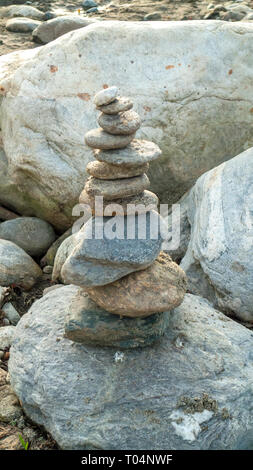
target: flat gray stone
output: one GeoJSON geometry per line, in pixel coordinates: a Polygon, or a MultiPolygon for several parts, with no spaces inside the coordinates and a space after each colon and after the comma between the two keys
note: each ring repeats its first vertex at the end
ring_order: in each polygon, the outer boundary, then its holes
{"type": "Polygon", "coordinates": [[[149,164],[147,163],[138,166],[130,167],[125,167],[119,166],[97,161],[93,161],[87,164],[86,170],[89,174],[94,177],[99,179],[112,180],[117,179],[128,178],[140,175],[147,172],[149,168],[149,164]]]}
{"type": "Polygon", "coordinates": [[[133,103],[129,98],[125,97],[118,97],[111,103],[106,105],[98,106],[97,109],[106,114],[110,115],[114,115],[120,113],[118,112],[123,112],[128,110],[132,108],[133,107],[133,103]]]}
{"type": "Polygon", "coordinates": [[[146,318],[139,319],[121,318],[108,312],[101,308],[80,288],[70,303],[68,312],[65,318],[65,336],[72,341],[97,346],[108,346],[123,349],[128,349],[148,346],[158,340],[164,334],[168,324],[168,312],[161,314],[157,313],[146,318]]]}
{"type": "Polygon", "coordinates": [[[34,217],[19,217],[15,219],[6,221],[0,224],[0,238],[11,241],[20,247],[30,255],[30,256],[39,257],[46,253],[46,252],[55,239],[55,232],[51,225],[47,222],[41,219],[34,217]]]}
{"type": "Polygon", "coordinates": [[[87,145],[93,148],[100,149],[120,149],[125,147],[134,139],[134,134],[128,135],[113,135],[106,132],[101,128],[97,128],[89,131],[85,134],[85,141],[87,145]]]}
{"type": "Polygon", "coordinates": [[[154,262],[160,252],[162,243],[161,227],[163,222],[158,213],[153,211],[138,216],[118,217],[92,217],[83,227],[78,233],[78,242],[61,269],[61,275],[65,283],[71,283],[82,286],[106,285],[132,272],[144,269],[154,262]],[[116,226],[117,232],[114,231],[116,226]]]}
{"type": "Polygon", "coordinates": [[[187,294],[182,304],[169,315],[169,326],[163,338],[151,347],[121,351],[117,348],[100,348],[75,343],[64,337],[64,321],[70,305],[78,290],[77,286],[65,286],[48,294],[34,303],[28,313],[23,316],[16,328],[9,363],[11,385],[21,401],[25,413],[35,422],[45,427],[62,449],[90,450],[94,449],[107,450],[150,450],[231,450],[252,449],[253,418],[252,405],[253,370],[252,359],[252,332],[215,310],[203,299],[187,294]]]}
{"type": "Polygon", "coordinates": [[[149,188],[150,184],[149,179],[146,174],[142,174],[144,175],[129,178],[114,180],[103,180],[92,177],[89,178],[86,183],[84,188],[89,196],[101,196],[105,199],[109,199],[110,200],[133,196],[138,194],[149,188]]]}
{"type": "Polygon", "coordinates": [[[162,152],[158,146],[152,142],[144,140],[134,139],[125,149],[106,151],[102,150],[96,151],[94,155],[97,160],[100,161],[110,163],[115,165],[134,166],[138,166],[145,163],[155,160],[160,157],[162,152]]]}
{"type": "Polygon", "coordinates": [[[96,106],[106,105],[114,101],[118,94],[118,88],[115,86],[113,86],[102,90],[96,94],[94,98],[94,102],[96,106]]]}
{"type": "Polygon", "coordinates": [[[119,211],[125,215],[134,215],[136,212],[140,214],[153,210],[157,211],[157,207],[159,202],[158,198],[155,194],[151,192],[146,190],[139,194],[131,197],[121,199],[113,200],[103,200],[103,204],[96,202],[95,197],[89,196],[85,190],[83,190],[79,198],[79,203],[89,205],[92,211],[92,215],[100,216],[121,215],[117,212],[119,211]]]}
{"type": "Polygon", "coordinates": [[[118,135],[127,135],[135,133],[139,129],[141,124],[141,120],[139,115],[133,110],[131,110],[115,115],[108,115],[103,113],[102,112],[98,118],[98,124],[107,132],[111,134],[118,135]]]}

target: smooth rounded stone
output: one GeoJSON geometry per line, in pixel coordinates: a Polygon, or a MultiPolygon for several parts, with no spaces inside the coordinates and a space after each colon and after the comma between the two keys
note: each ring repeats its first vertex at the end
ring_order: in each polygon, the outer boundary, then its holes
{"type": "Polygon", "coordinates": [[[78,291],[78,287],[71,285],[51,292],[34,303],[27,314],[23,316],[15,329],[15,336],[9,361],[9,370],[12,387],[22,403],[23,410],[32,420],[45,428],[57,442],[61,449],[86,450],[90,449],[111,450],[121,449],[152,450],[227,450],[252,449],[253,414],[251,409],[253,380],[252,347],[252,331],[214,310],[205,300],[186,293],[183,303],[169,314],[169,325],[163,337],[151,347],[121,351],[117,348],[103,348],[75,343],[64,337],[64,322],[70,306],[78,291]]]}
{"type": "Polygon", "coordinates": [[[44,13],[36,8],[33,7],[29,5],[13,5],[1,8],[0,9],[0,18],[3,17],[11,18],[18,17],[24,17],[35,20],[43,20],[44,18],[44,13]]]}
{"type": "Polygon", "coordinates": [[[35,20],[28,18],[20,17],[22,18],[17,18],[9,19],[6,23],[6,28],[8,31],[15,32],[26,33],[34,31],[41,23],[40,21],[35,20]]]}
{"type": "Polygon", "coordinates": [[[28,254],[21,248],[10,241],[0,239],[0,286],[10,286],[13,284],[17,286],[21,287],[25,289],[30,289],[42,275],[42,272],[40,268],[28,254]]]}
{"type": "Polygon", "coordinates": [[[158,146],[152,142],[138,139],[134,139],[126,148],[118,150],[110,150],[112,151],[100,150],[96,151],[94,155],[97,160],[100,161],[116,165],[133,166],[138,166],[145,163],[155,160],[160,157],[162,152],[158,146]]]}
{"type": "Polygon", "coordinates": [[[129,135],[134,133],[140,128],[141,124],[141,120],[139,115],[133,110],[131,110],[115,115],[109,115],[101,113],[98,118],[98,124],[107,132],[114,135],[129,135]]]}
{"type": "Polygon", "coordinates": [[[143,174],[147,172],[149,168],[149,164],[147,163],[138,166],[130,167],[125,167],[106,163],[97,161],[92,161],[87,165],[86,170],[90,175],[98,179],[112,180],[117,179],[128,178],[138,176],[143,174]]]}
{"type": "Polygon", "coordinates": [[[64,16],[58,17],[48,21],[41,23],[33,32],[32,36],[34,41],[38,43],[46,44],[71,31],[88,26],[96,21],[93,19],[71,16],[64,16]]]}
{"type": "Polygon", "coordinates": [[[92,177],[89,178],[86,183],[84,188],[89,196],[101,196],[105,199],[109,199],[109,200],[132,196],[138,194],[142,192],[150,186],[150,181],[146,174],[130,178],[121,179],[117,180],[102,180],[92,177]]]}
{"type": "Polygon", "coordinates": [[[109,115],[113,115],[130,110],[133,106],[133,102],[127,97],[118,97],[111,103],[106,105],[98,106],[97,105],[97,109],[104,113],[109,115]]]}
{"type": "Polygon", "coordinates": [[[107,200],[100,203],[96,202],[95,197],[89,196],[85,190],[83,190],[79,198],[79,204],[86,204],[90,206],[93,215],[100,216],[105,216],[116,215],[118,212],[130,215],[134,215],[137,211],[139,214],[147,212],[153,210],[157,210],[157,208],[159,201],[158,197],[153,193],[146,190],[139,194],[131,197],[121,199],[113,200],[107,200]]]}
{"type": "Polygon", "coordinates": [[[0,350],[4,350],[12,345],[13,337],[14,339],[15,326],[3,326],[5,327],[0,327],[0,350]]]}
{"type": "Polygon", "coordinates": [[[3,313],[4,311],[5,316],[9,321],[12,325],[16,326],[20,319],[20,315],[19,314],[13,306],[11,302],[6,302],[2,308],[3,313]]]}
{"type": "Polygon", "coordinates": [[[181,304],[187,289],[187,282],[185,273],[177,264],[172,261],[169,255],[161,252],[159,256],[151,266],[144,270],[132,273],[125,277],[111,284],[104,286],[88,289],[89,296],[101,307],[114,314],[130,317],[144,317],[159,312],[169,311],[181,304]]]}
{"type": "Polygon", "coordinates": [[[85,137],[85,141],[87,145],[93,148],[106,150],[111,149],[120,149],[126,147],[134,138],[134,134],[126,135],[113,135],[106,132],[101,128],[97,128],[91,130],[86,133],[85,137]]]}
{"type": "Polygon", "coordinates": [[[148,318],[134,320],[127,318],[120,318],[108,312],[101,308],[80,288],[70,303],[68,312],[65,318],[65,336],[72,341],[97,346],[106,346],[127,349],[149,346],[161,337],[164,333],[168,325],[168,313],[158,314],[153,315],[148,318]]]}
{"type": "Polygon", "coordinates": [[[116,86],[112,86],[112,87],[107,88],[100,91],[96,94],[94,98],[94,102],[96,106],[100,106],[109,104],[115,100],[118,94],[118,89],[116,86]]]}
{"type": "Polygon", "coordinates": [[[36,257],[43,256],[55,239],[55,232],[51,225],[47,222],[41,219],[34,217],[18,217],[18,218],[0,223],[0,238],[11,241],[20,247],[31,256],[36,257]]]}

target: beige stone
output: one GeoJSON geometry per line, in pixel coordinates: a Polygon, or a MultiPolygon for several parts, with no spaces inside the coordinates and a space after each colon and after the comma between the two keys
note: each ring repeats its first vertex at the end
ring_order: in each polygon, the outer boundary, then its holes
{"type": "Polygon", "coordinates": [[[104,198],[109,200],[132,196],[138,194],[142,192],[149,187],[150,184],[149,179],[145,173],[143,175],[131,178],[122,179],[116,180],[100,180],[91,176],[87,181],[84,189],[85,189],[89,196],[103,196],[104,198]]]}
{"type": "Polygon", "coordinates": [[[151,266],[144,270],[132,273],[124,277],[119,280],[107,285],[85,289],[94,302],[109,312],[123,316],[134,317],[143,317],[151,315],[158,312],[169,311],[180,305],[183,299],[187,289],[187,285],[186,276],[183,270],[175,263],[171,259],[169,255],[161,252],[158,258],[151,266]]]}
{"type": "Polygon", "coordinates": [[[161,150],[157,145],[152,142],[145,140],[134,139],[129,145],[124,148],[115,150],[108,151],[103,149],[95,151],[94,155],[97,160],[100,161],[116,165],[133,166],[138,166],[145,163],[155,160],[161,156],[161,150]]]}
{"type": "Polygon", "coordinates": [[[88,164],[85,170],[92,176],[99,179],[112,180],[117,179],[128,178],[140,175],[147,172],[149,167],[148,163],[141,165],[137,166],[129,167],[120,166],[97,161],[93,161],[88,164]]]}

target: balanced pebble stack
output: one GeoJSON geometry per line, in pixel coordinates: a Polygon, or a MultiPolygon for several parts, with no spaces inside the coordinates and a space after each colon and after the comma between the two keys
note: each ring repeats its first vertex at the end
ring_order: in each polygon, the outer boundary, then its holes
{"type": "Polygon", "coordinates": [[[161,251],[163,239],[163,226],[164,222],[157,211],[158,199],[156,195],[148,190],[150,182],[146,174],[150,161],[157,159],[161,154],[159,147],[151,142],[135,139],[135,133],[140,128],[141,122],[139,115],[132,110],[133,104],[130,99],[118,96],[118,87],[110,87],[99,92],[95,97],[94,102],[100,113],[98,120],[100,127],[89,131],[85,137],[86,144],[93,148],[96,161],[89,163],[86,169],[90,176],[80,196],[80,203],[90,206],[92,216],[78,234],[77,244],[63,265],[61,273],[65,282],[81,286],[77,297],[71,304],[65,323],[65,334],[71,340],[88,344],[126,348],[149,345],[163,335],[168,325],[168,312],[182,303],[187,287],[186,276],[182,269],[165,253],[161,251]],[[103,198],[103,204],[96,203],[103,198]]]}

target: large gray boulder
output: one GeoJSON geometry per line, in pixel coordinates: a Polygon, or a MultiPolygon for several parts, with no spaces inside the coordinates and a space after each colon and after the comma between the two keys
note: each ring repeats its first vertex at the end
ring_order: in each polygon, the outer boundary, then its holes
{"type": "Polygon", "coordinates": [[[252,255],[253,237],[253,149],[249,149],[236,157],[201,176],[184,201],[183,218],[187,218],[191,226],[191,235],[189,244],[181,265],[188,277],[191,292],[204,296],[214,303],[219,309],[244,321],[253,323],[253,259],[252,255]]]}
{"type": "Polygon", "coordinates": [[[2,193],[0,181],[0,201],[14,208],[20,206],[25,198],[32,214],[47,220],[63,231],[70,226],[72,210],[84,185],[86,164],[93,159],[92,150],[84,145],[84,133],[97,126],[92,97],[104,86],[117,85],[121,94],[129,96],[134,102],[134,108],[143,120],[143,125],[138,132],[138,137],[154,141],[161,147],[164,155],[150,166],[151,189],[159,195],[164,202],[177,201],[201,174],[253,145],[253,44],[252,39],[253,25],[249,23],[233,23],[217,21],[157,22],[116,22],[104,21],[69,33],[43,47],[27,53],[0,59],[0,86],[2,97],[0,117],[3,146],[7,161],[7,170],[10,192],[7,187],[2,193]],[[22,194],[21,201],[15,197],[17,192],[22,194]]]}
{"type": "Polygon", "coordinates": [[[181,306],[171,312],[169,328],[161,341],[150,347],[122,352],[115,349],[84,346],[64,338],[64,320],[70,304],[78,291],[78,287],[69,285],[50,292],[34,303],[28,313],[23,316],[15,330],[15,337],[11,350],[9,365],[12,386],[21,401],[25,412],[32,420],[45,427],[63,449],[147,449],[253,449],[252,437],[253,433],[252,392],[253,382],[252,347],[253,343],[252,332],[215,310],[203,299],[187,294],[181,306]]]}

